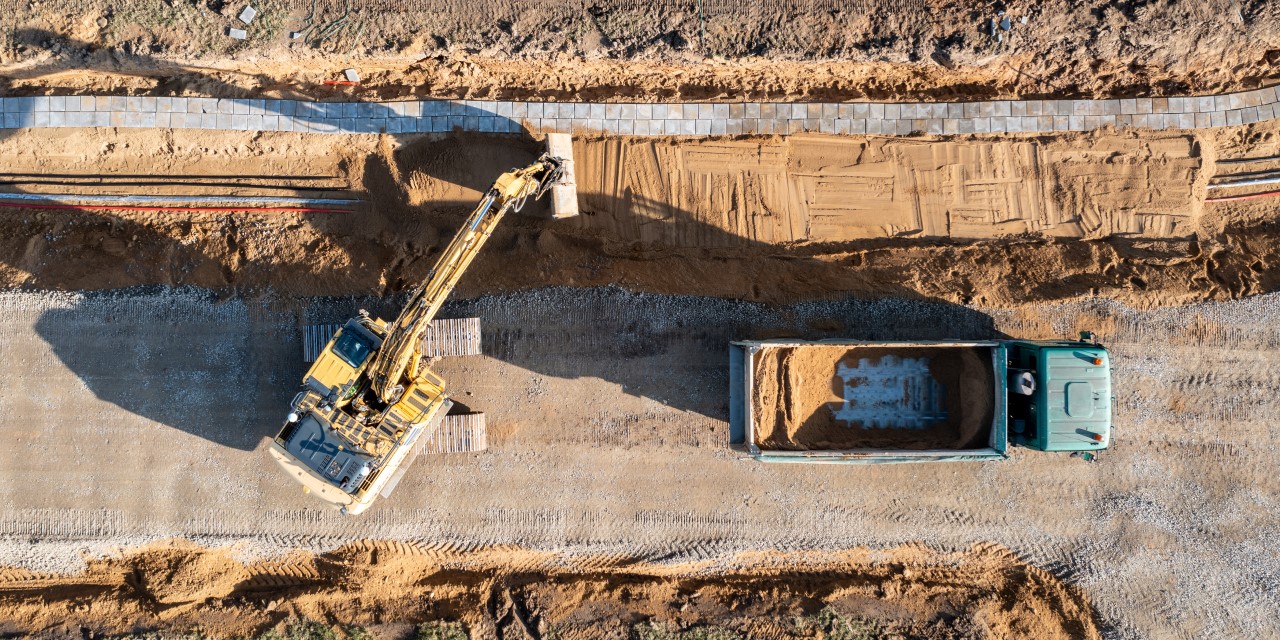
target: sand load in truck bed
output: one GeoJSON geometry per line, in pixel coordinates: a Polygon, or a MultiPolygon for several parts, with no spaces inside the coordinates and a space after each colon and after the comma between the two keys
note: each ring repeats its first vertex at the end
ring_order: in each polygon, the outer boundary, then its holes
{"type": "Polygon", "coordinates": [[[942,346],[862,347],[814,345],[810,346],[765,348],[754,356],[756,444],[763,450],[964,449],[984,446],[989,438],[994,408],[994,384],[991,348],[942,346]]]}

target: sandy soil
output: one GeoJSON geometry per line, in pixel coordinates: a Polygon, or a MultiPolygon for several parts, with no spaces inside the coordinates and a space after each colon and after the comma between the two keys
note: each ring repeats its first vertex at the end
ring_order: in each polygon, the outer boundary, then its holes
{"type": "MultiPolygon", "coordinates": [[[[757,395],[752,401],[755,417],[757,444],[763,449],[967,449],[985,445],[992,420],[994,393],[990,349],[970,348],[932,349],[809,346],[801,348],[768,348],[756,354],[753,363],[757,395]],[[840,366],[858,368],[864,358],[872,366],[885,363],[885,357],[927,359],[928,372],[943,388],[945,421],[919,428],[907,427],[894,428],[840,420],[836,412],[852,397],[856,405],[857,390],[846,394],[846,382],[839,374],[840,366]]],[[[899,379],[896,390],[909,398],[911,389],[899,379]]]]}
{"type": "MultiPolygon", "coordinates": [[[[1205,205],[1202,185],[1220,172],[1216,158],[1275,154],[1280,126],[1270,124],[1195,136],[1103,133],[1086,136],[949,141],[828,138],[677,141],[583,139],[575,143],[584,216],[571,222],[549,221],[538,205],[505,221],[462,284],[463,295],[556,284],[587,286],[614,284],[654,292],[704,294],[772,302],[849,295],[915,296],[990,306],[1103,294],[1141,307],[1237,297],[1273,290],[1280,282],[1274,263],[1280,230],[1265,200],[1205,205]],[[1054,158],[1022,165],[1030,155],[1054,158]]],[[[0,221],[0,284],[69,291],[155,284],[199,286],[229,291],[309,295],[387,294],[402,291],[423,276],[440,248],[494,176],[535,157],[539,144],[499,137],[391,138],[193,131],[40,130],[18,132],[0,141],[8,171],[63,175],[44,181],[7,175],[5,190],[78,192],[106,190],[99,177],[144,174],[158,182],[183,181],[181,187],[131,186],[124,190],[145,193],[253,193],[342,195],[347,186],[369,203],[358,214],[230,214],[6,210],[0,221]],[[234,176],[236,184],[210,184],[234,176]]]]}
{"type": "MultiPolygon", "coordinates": [[[[304,0],[262,1],[247,43],[226,38],[240,4],[147,0],[95,3],[49,0],[16,9],[0,50],[10,92],[105,90],[152,94],[191,92],[213,95],[335,95],[349,91],[321,85],[349,65],[362,68],[366,82],[354,93],[371,99],[412,95],[627,100],[739,98],[814,99],[944,99],[1022,96],[1120,96],[1206,93],[1258,86],[1280,78],[1280,16],[1274,3],[1261,0],[1117,5],[1103,0],[1004,3],[1013,26],[998,43],[988,33],[995,8],[954,0],[837,3],[809,1],[744,7],[729,0],[707,0],[700,7],[682,2],[603,2],[589,7],[567,0],[525,3],[496,0],[462,3],[439,0],[409,7],[390,2],[359,4],[343,29],[317,45],[311,37],[290,41],[287,31],[301,29],[312,5],[304,0]]],[[[317,3],[316,32],[342,14],[343,3],[327,0],[317,3]]]]}
{"type": "Polygon", "coordinates": [[[982,545],[957,553],[937,553],[918,546],[875,552],[860,550],[818,553],[742,553],[729,571],[691,564],[630,563],[600,558],[580,558],[506,548],[460,553],[432,552],[412,544],[361,541],[321,555],[299,553],[267,563],[242,564],[224,550],[208,550],[175,541],[95,561],[79,576],[43,576],[20,570],[0,571],[0,613],[6,633],[117,635],[158,627],[177,634],[198,628],[204,637],[241,637],[266,630],[293,616],[394,631],[397,624],[431,621],[461,622],[475,637],[579,638],[626,637],[634,625],[646,623],[679,629],[715,625],[754,637],[819,638],[832,630],[804,624],[826,609],[848,620],[873,621],[885,633],[924,639],[970,637],[1100,638],[1089,602],[1077,591],[997,545],[982,545]]]}

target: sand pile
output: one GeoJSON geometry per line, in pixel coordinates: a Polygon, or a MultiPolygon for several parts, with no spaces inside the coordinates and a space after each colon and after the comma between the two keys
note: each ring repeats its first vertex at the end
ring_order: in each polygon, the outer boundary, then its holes
{"type": "Polygon", "coordinates": [[[754,369],[757,394],[754,403],[758,445],[764,449],[968,449],[987,445],[994,408],[993,368],[990,348],[891,348],[828,346],[810,346],[795,348],[767,348],[755,355],[754,369]],[[922,410],[931,417],[909,424],[903,418],[924,404],[933,410],[922,410]],[[887,397],[904,406],[874,412],[872,405],[887,397]],[[896,363],[907,372],[899,375],[889,371],[896,363]]]}
{"type": "Polygon", "coordinates": [[[295,553],[285,560],[245,565],[231,559],[226,550],[202,550],[185,544],[163,545],[92,563],[83,575],[5,580],[0,570],[0,614],[10,632],[35,635],[112,636],[144,629],[178,634],[199,629],[201,637],[250,637],[292,618],[319,620],[346,629],[351,625],[392,630],[398,624],[440,621],[459,623],[474,637],[626,637],[640,623],[676,629],[717,625],[747,637],[810,638],[830,620],[864,621],[890,635],[918,638],[992,637],[1099,638],[1090,605],[1078,591],[995,545],[980,545],[959,553],[937,553],[918,546],[886,551],[855,550],[815,553],[763,552],[736,554],[717,563],[689,565],[567,557],[508,548],[459,553],[429,552],[408,543],[356,543],[320,556],[295,553]],[[190,588],[203,576],[209,587],[156,592],[143,586],[161,577],[158,570],[190,588]]]}

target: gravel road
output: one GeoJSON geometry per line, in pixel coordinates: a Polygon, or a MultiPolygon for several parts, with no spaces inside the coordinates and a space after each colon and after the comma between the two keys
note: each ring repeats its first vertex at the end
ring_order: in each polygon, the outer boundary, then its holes
{"type": "Polygon", "coordinates": [[[419,459],[394,496],[360,518],[344,518],[306,497],[268,459],[263,445],[275,432],[301,374],[300,327],[307,322],[341,319],[360,301],[222,301],[201,290],[84,294],[0,293],[0,427],[9,439],[0,456],[0,562],[42,570],[74,570],[80,553],[103,553],[168,537],[183,537],[257,556],[295,547],[324,549],[359,538],[395,538],[455,549],[497,544],[668,561],[713,560],[732,552],[752,549],[809,550],[922,543],[950,550],[997,542],[1087,590],[1109,635],[1116,638],[1262,637],[1280,615],[1277,498],[1280,494],[1274,416],[1280,415],[1280,296],[1143,312],[1100,300],[993,311],[929,302],[891,301],[822,302],[775,308],[715,299],[640,295],[614,289],[547,289],[461,301],[446,308],[449,315],[480,315],[485,325],[485,356],[438,362],[460,402],[489,414],[491,449],[484,453],[419,459]],[[727,446],[727,340],[779,336],[886,338],[1058,337],[1096,330],[1114,352],[1117,395],[1115,446],[1093,465],[1061,455],[1019,450],[1006,462],[871,467],[767,465],[739,459],[727,446]]]}

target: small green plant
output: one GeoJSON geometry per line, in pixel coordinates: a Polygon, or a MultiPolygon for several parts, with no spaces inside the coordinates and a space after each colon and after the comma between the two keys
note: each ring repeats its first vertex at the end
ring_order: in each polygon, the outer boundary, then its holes
{"type": "Polygon", "coordinates": [[[274,630],[270,630],[260,635],[256,640],[339,640],[338,634],[332,627],[313,620],[300,620],[296,619],[287,622],[283,633],[274,630]]]}
{"type": "Polygon", "coordinates": [[[417,628],[415,640],[469,640],[469,636],[465,629],[460,623],[434,621],[420,624],[417,628]]]}
{"type": "Polygon", "coordinates": [[[883,640],[889,637],[879,623],[874,620],[845,616],[827,606],[816,614],[796,618],[796,632],[807,635],[818,635],[825,640],[883,640]]]}
{"type": "Polygon", "coordinates": [[[636,640],[743,640],[743,636],[737,633],[722,627],[702,626],[681,630],[673,628],[669,625],[661,625],[651,621],[634,625],[631,630],[631,639],[636,640]]]}

